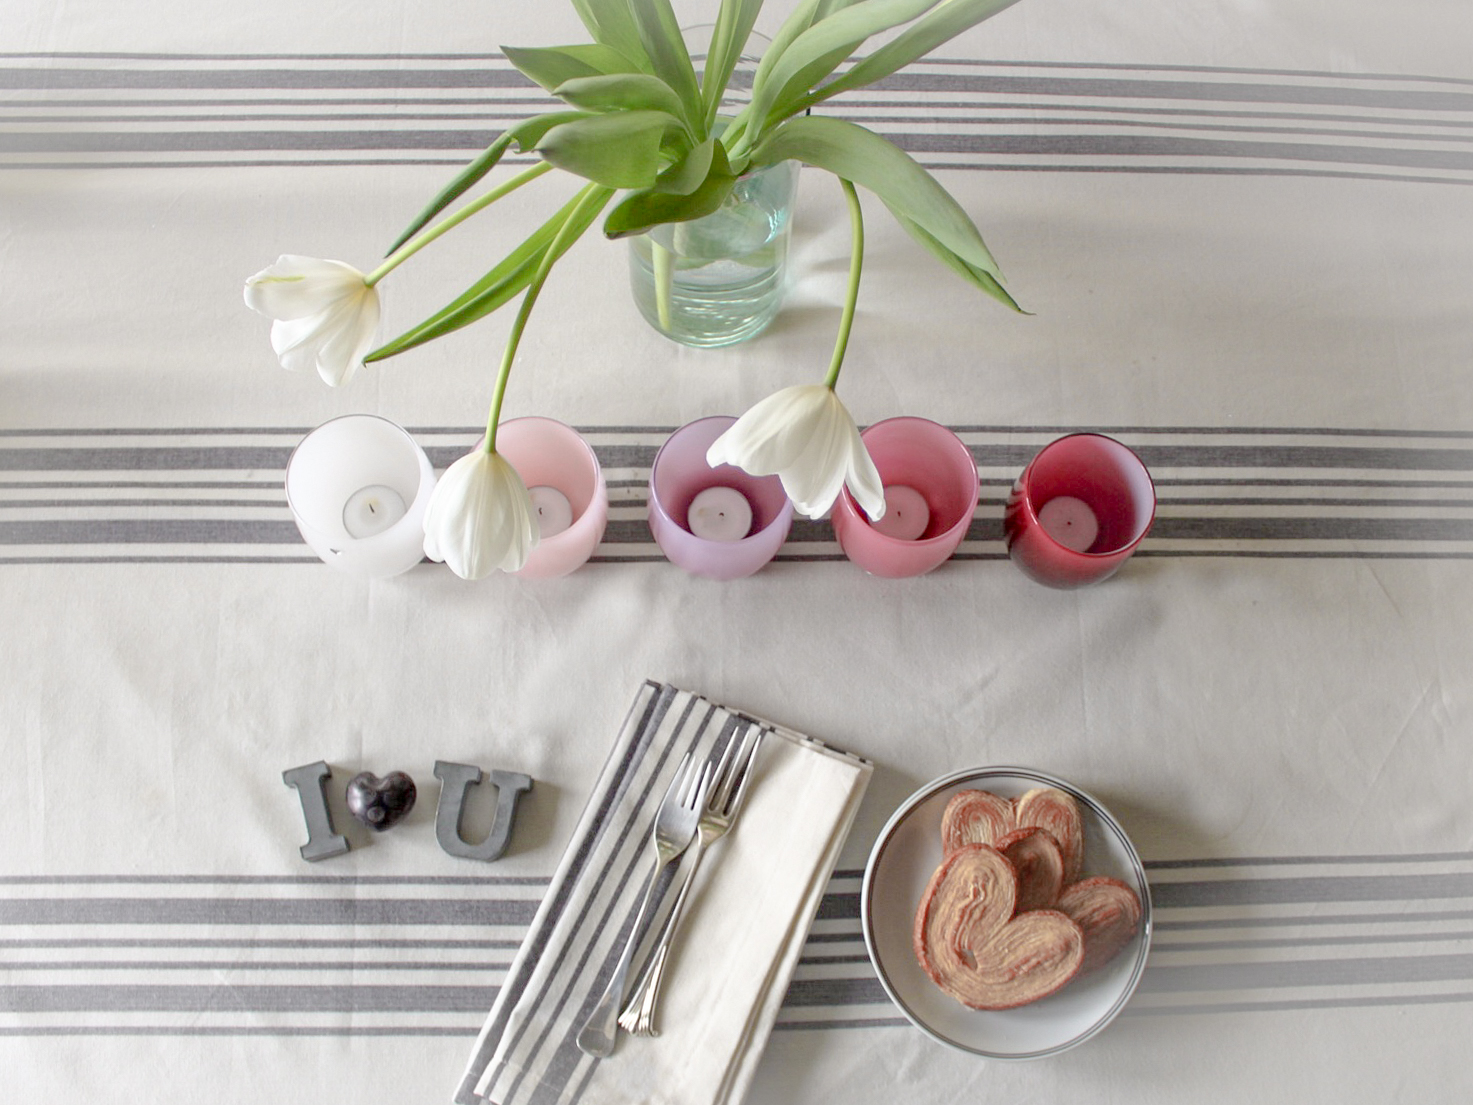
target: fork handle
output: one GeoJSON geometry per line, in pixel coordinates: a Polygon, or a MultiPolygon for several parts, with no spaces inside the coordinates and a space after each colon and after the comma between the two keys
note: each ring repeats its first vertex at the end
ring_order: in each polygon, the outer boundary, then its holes
{"type": "Polygon", "coordinates": [[[647,967],[625,1007],[625,1012],[644,1010],[643,1015],[636,1013],[640,1025],[646,1031],[635,1031],[636,1035],[658,1035],[653,1028],[653,1015],[661,984],[668,951],[680,921],[690,888],[693,884],[705,850],[699,841],[692,848],[692,855],[674,904],[651,951],[647,967]]]}
{"type": "Polygon", "coordinates": [[[586,1053],[602,1059],[613,1054],[617,1031],[617,1021],[629,968],[658,901],[664,894],[657,894],[664,874],[679,857],[673,856],[662,864],[651,876],[635,921],[612,976],[602,996],[577,1036],[577,1046],[586,1053]]]}

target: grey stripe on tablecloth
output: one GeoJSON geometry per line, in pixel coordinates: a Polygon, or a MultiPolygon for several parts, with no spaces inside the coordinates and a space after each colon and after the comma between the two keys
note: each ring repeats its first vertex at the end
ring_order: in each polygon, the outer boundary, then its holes
{"type": "MultiPolygon", "coordinates": [[[[1311,176],[1473,184],[1473,151],[1458,148],[1473,136],[1473,90],[1467,80],[1428,74],[1359,74],[1260,69],[927,59],[875,85],[825,102],[823,113],[870,125],[935,169],[1311,176]]],[[[497,55],[189,55],[12,53],[0,61],[0,168],[394,165],[460,163],[507,127],[556,103],[497,55]]]]}
{"type": "MultiPolygon", "coordinates": [[[[1135,427],[1102,428],[1138,451],[1156,477],[1159,502],[1156,523],[1139,553],[1144,558],[1231,557],[1473,559],[1473,435],[1462,431],[1331,428],[1135,427]]],[[[285,462],[309,427],[130,428],[0,430],[0,565],[92,563],[319,563],[298,538],[281,490],[285,462]]],[[[580,426],[604,467],[611,495],[610,521],[593,563],[616,564],[661,561],[645,521],[649,467],[670,426],[580,426]]],[[[957,561],[1003,559],[1001,507],[1014,477],[1043,443],[1082,427],[954,426],[978,463],[983,479],[980,502],[957,561]]],[[[843,559],[827,523],[798,519],[776,560],[794,565],[843,559]]],[[[480,432],[472,427],[410,427],[437,467],[449,465],[480,432]]]]}
{"type": "MultiPolygon", "coordinates": [[[[86,877],[0,877],[0,1036],[473,1035],[507,978],[508,959],[528,934],[527,912],[543,898],[566,907],[568,894],[546,879],[94,875],[86,877]],[[372,920],[355,906],[362,899],[401,904],[372,920]],[[252,902],[243,914],[234,897],[245,889],[252,902]]],[[[1153,950],[1129,1017],[1279,1011],[1287,1017],[1314,1010],[1473,1002],[1473,853],[1341,856],[1215,857],[1147,862],[1155,910],[1153,950]]],[[[879,987],[865,953],[859,921],[859,870],[834,874],[777,1023],[782,1030],[853,1030],[904,1024],[879,987]]]]}

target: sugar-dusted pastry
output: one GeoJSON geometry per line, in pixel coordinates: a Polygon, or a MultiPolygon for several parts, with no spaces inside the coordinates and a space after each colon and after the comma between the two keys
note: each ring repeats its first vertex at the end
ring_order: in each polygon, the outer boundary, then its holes
{"type": "Polygon", "coordinates": [[[1077,923],[1084,935],[1084,959],[1080,967],[1081,974],[1094,970],[1108,962],[1132,939],[1140,924],[1142,913],[1141,903],[1134,890],[1118,880],[1105,877],[1092,877],[1064,887],[1056,907],[1077,923]]]}
{"type": "Polygon", "coordinates": [[[918,909],[913,930],[913,949],[922,968],[941,989],[967,1007],[991,1010],[1006,1009],[1030,1003],[1057,991],[1076,974],[1084,956],[1083,936],[1078,926],[1061,912],[1048,909],[1016,914],[1017,876],[1011,864],[994,847],[968,843],[947,856],[933,874],[918,909]]]}
{"type": "Polygon", "coordinates": [[[1027,792],[1014,800],[1014,827],[1037,827],[1048,830],[1059,844],[1064,863],[1064,880],[1067,885],[1079,878],[1083,861],[1084,849],[1083,820],[1077,803],[1072,796],[1056,788],[1036,788],[1027,792]]]}
{"type": "Polygon", "coordinates": [[[1017,911],[1022,912],[1051,907],[1055,903],[1064,884],[1064,866],[1061,848],[1051,833],[1044,828],[1028,827],[1015,830],[998,840],[996,848],[1014,868],[1018,879],[1017,911]]]}
{"type": "Polygon", "coordinates": [[[1015,828],[1013,804],[1010,800],[984,790],[962,790],[953,795],[943,812],[941,826],[943,854],[949,854],[968,844],[985,844],[992,845],[1015,828]]]}

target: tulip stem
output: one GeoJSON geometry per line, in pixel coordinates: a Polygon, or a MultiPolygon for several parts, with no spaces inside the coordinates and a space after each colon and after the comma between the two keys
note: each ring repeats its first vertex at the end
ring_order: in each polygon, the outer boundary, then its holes
{"type": "Polygon", "coordinates": [[[466,205],[457,212],[412,238],[388,256],[381,264],[365,277],[364,283],[370,288],[405,260],[465,220],[511,192],[551,170],[553,166],[549,162],[542,161],[520,173],[466,205]]]}
{"type": "Polygon", "coordinates": [[[484,446],[487,453],[494,453],[496,433],[499,425],[501,408],[510,373],[523,332],[542,287],[553,265],[587,221],[583,217],[586,211],[604,206],[614,193],[614,189],[590,183],[578,195],[576,203],[543,253],[535,273],[524,295],[505,347],[488,416],[484,446]]]}
{"type": "Polygon", "coordinates": [[[864,238],[862,211],[858,196],[853,184],[849,180],[840,178],[840,182],[849,208],[852,236],[851,262],[845,303],[825,385],[832,390],[836,385],[843,363],[852,326],[863,264],[864,238]]]}

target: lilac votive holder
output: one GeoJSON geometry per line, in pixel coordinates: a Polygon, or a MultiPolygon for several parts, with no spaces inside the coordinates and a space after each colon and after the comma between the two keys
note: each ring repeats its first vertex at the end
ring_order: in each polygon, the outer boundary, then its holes
{"type": "Polygon", "coordinates": [[[651,532],[667,560],[692,574],[723,581],[751,576],[769,562],[783,545],[791,525],[793,509],[777,476],[756,477],[732,465],[709,466],[705,457],[711,444],[737,420],[732,416],[712,416],[689,423],[673,433],[658,451],[650,474],[648,519],[651,532]],[[739,507],[741,522],[734,529],[730,525],[734,512],[725,507],[739,507]]]}
{"type": "Polygon", "coordinates": [[[885,487],[886,517],[872,523],[846,486],[832,511],[831,523],[841,549],[850,560],[869,573],[886,578],[907,578],[934,570],[953,555],[968,531],[978,501],[980,482],[975,461],[966,445],[946,427],[921,417],[899,417],[875,423],[860,434],[885,487]]]}
{"type": "Polygon", "coordinates": [[[1156,500],[1154,485],[1146,465],[1127,446],[1102,434],[1080,433],[1059,438],[1040,451],[1018,477],[1005,508],[1004,531],[1009,556],[1024,574],[1037,582],[1058,589],[1072,589],[1100,582],[1115,573],[1141,544],[1154,519],[1156,500]]]}
{"type": "Polygon", "coordinates": [[[513,465],[529,492],[541,534],[525,565],[514,574],[524,578],[557,578],[573,572],[588,561],[602,538],[608,519],[609,504],[605,478],[592,447],[570,427],[550,418],[530,416],[504,421],[497,429],[495,449],[513,465]]]}

